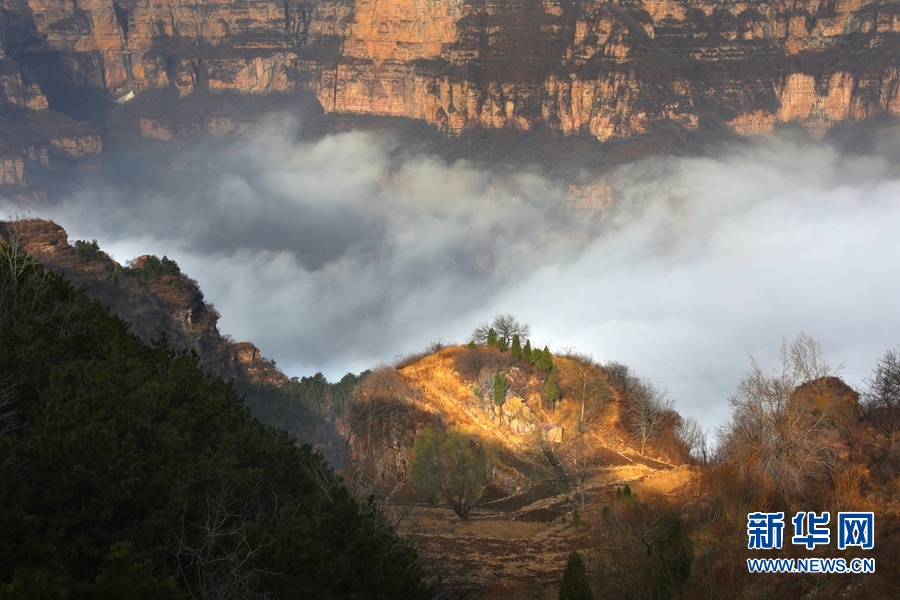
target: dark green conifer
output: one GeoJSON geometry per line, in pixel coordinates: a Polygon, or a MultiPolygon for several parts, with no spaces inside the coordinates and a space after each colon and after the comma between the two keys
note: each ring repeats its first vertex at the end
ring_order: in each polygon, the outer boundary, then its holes
{"type": "Polygon", "coordinates": [[[487,335],[486,342],[487,347],[496,347],[498,339],[496,331],[492,328],[490,328],[487,335]]]}
{"type": "Polygon", "coordinates": [[[536,365],[542,370],[546,372],[550,372],[553,368],[553,363],[552,356],[547,346],[545,346],[542,351],[540,357],[539,362],[536,362],[536,365]]]}
{"type": "MultiPolygon", "coordinates": [[[[87,598],[170,600],[189,597],[380,598],[423,600],[433,597],[423,579],[415,548],[399,537],[373,503],[360,504],[318,452],[253,420],[230,383],[211,378],[200,368],[198,355],[170,350],[164,338],[148,346],[129,332],[129,325],[43,267],[0,240],[0,382],[14,382],[14,411],[0,415],[0,554],[0,598],[87,598]],[[222,534],[204,528],[211,519],[222,519],[222,534]],[[231,570],[239,551],[242,564],[231,570]]],[[[165,275],[174,275],[175,262],[165,258],[151,262],[165,275]]]]}
{"type": "Polygon", "coordinates": [[[544,389],[545,395],[548,401],[554,404],[560,399],[561,393],[558,386],[556,373],[554,369],[550,374],[545,384],[544,389]]]}
{"type": "Polygon", "coordinates": [[[594,596],[590,588],[583,562],[579,554],[573,550],[569,555],[566,567],[561,582],[559,594],[559,600],[593,600],[594,596]]]}
{"type": "Polygon", "coordinates": [[[510,350],[510,352],[513,358],[520,359],[522,358],[522,349],[519,335],[514,333],[510,350]]]}
{"type": "Polygon", "coordinates": [[[493,392],[493,400],[494,404],[500,406],[505,402],[506,388],[506,381],[505,377],[502,373],[498,372],[494,375],[493,392]]]}
{"type": "Polygon", "coordinates": [[[694,558],[693,544],[681,519],[671,508],[654,527],[651,560],[648,564],[648,581],[652,590],[652,597],[662,599],[675,598],[683,584],[689,579],[694,558]]]}
{"type": "Polygon", "coordinates": [[[527,362],[532,363],[532,348],[530,342],[530,340],[526,340],[525,346],[522,351],[522,359],[527,362]]]}

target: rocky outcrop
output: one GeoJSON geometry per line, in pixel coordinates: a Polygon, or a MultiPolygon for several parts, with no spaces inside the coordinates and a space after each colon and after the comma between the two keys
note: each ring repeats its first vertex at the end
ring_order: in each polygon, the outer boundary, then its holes
{"type": "Polygon", "coordinates": [[[38,260],[108,306],[115,313],[130,323],[130,330],[147,342],[155,342],[163,332],[171,348],[178,350],[196,350],[206,371],[227,380],[232,379],[248,383],[279,385],[288,380],[270,361],[262,357],[258,348],[249,342],[236,343],[221,335],[217,328],[218,314],[205,300],[196,282],[178,271],[177,265],[163,272],[145,269],[150,256],[141,256],[131,262],[129,267],[123,267],[97,248],[78,249],[70,244],[65,229],[51,222],[36,220],[0,223],[0,239],[15,238],[28,255],[38,260]]]}
{"type": "Polygon", "coordinates": [[[50,147],[63,153],[70,156],[77,157],[83,156],[89,154],[99,154],[102,150],[102,141],[98,134],[67,137],[54,137],[49,140],[50,147]]]}
{"type": "Polygon", "coordinates": [[[47,99],[41,92],[39,86],[31,81],[27,85],[23,80],[21,70],[16,62],[8,58],[0,58],[0,91],[2,95],[0,102],[36,111],[45,110],[49,105],[47,99]]]}
{"type": "Polygon", "coordinates": [[[10,42],[7,53],[36,59],[44,68],[51,67],[68,72],[70,83],[89,83],[100,86],[112,95],[175,84],[189,91],[199,85],[258,93],[290,89],[305,78],[298,72],[314,66],[300,60],[303,55],[313,54],[334,37],[342,35],[351,7],[342,3],[308,3],[295,1],[249,0],[232,1],[216,0],[181,2],[169,0],[83,0],[76,4],[65,0],[4,0],[3,8],[25,26],[10,42]],[[54,56],[32,56],[50,53],[54,56]]]}

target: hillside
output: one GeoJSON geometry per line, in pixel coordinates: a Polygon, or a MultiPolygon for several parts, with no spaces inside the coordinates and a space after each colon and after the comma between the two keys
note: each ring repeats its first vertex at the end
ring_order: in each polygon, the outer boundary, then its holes
{"type": "Polygon", "coordinates": [[[286,380],[285,376],[259,355],[259,350],[250,342],[235,343],[222,336],[217,329],[218,314],[212,305],[206,303],[196,282],[181,272],[177,265],[166,257],[141,256],[135,259],[126,267],[114,261],[94,243],[80,241],[71,246],[65,229],[49,221],[28,220],[0,224],[2,237],[19,236],[24,251],[110,307],[112,311],[130,323],[131,331],[149,343],[165,332],[171,347],[178,350],[195,350],[208,371],[227,380],[235,378],[255,383],[279,384],[286,380]]]}
{"type": "MultiPolygon", "coordinates": [[[[523,361],[509,360],[509,352],[452,345],[403,365],[395,371],[412,390],[410,396],[418,414],[417,426],[432,422],[470,432],[494,448],[499,459],[493,477],[467,521],[460,521],[450,509],[420,505],[403,471],[396,473],[401,485],[388,500],[400,504],[411,500],[417,504],[398,529],[417,543],[426,565],[437,565],[446,585],[460,597],[467,591],[479,598],[557,598],[562,565],[573,548],[585,548],[584,527],[574,525],[573,516],[595,513],[615,498],[616,489],[627,484],[640,495],[670,493],[690,485],[698,477],[693,466],[678,466],[679,455],[662,433],[642,457],[639,442],[628,432],[626,412],[630,398],[606,371],[582,357],[553,356],[564,396],[553,406],[543,394],[545,374],[523,361]],[[472,362],[484,361],[480,376],[498,367],[507,374],[509,390],[504,404],[498,407],[478,389],[483,377],[472,377],[472,362]],[[590,387],[586,419],[581,421],[581,406],[575,389],[590,387]]],[[[390,444],[397,456],[385,459],[385,464],[404,465],[408,446],[390,444]]]]}
{"type": "Polygon", "coordinates": [[[217,326],[219,315],[213,306],[205,301],[196,281],[181,272],[177,264],[166,257],[140,256],[125,266],[115,262],[93,242],[78,240],[70,244],[66,231],[55,223],[39,220],[19,220],[0,224],[0,239],[16,239],[26,253],[86,292],[128,323],[130,331],[147,343],[155,343],[164,333],[169,348],[196,352],[205,371],[226,381],[232,381],[256,416],[267,424],[284,428],[293,436],[316,445],[335,463],[339,462],[340,451],[334,428],[293,394],[284,390],[291,382],[271,361],[261,356],[259,349],[250,342],[237,342],[220,333],[217,326]]]}
{"type": "MultiPolygon", "coordinates": [[[[287,379],[263,359],[247,364],[233,358],[235,344],[217,332],[215,311],[205,304],[198,288],[170,259],[144,256],[124,266],[114,264],[92,241],[69,243],[62,228],[44,221],[6,223],[3,236],[18,242],[124,315],[135,315],[131,330],[152,340],[171,327],[170,344],[196,352],[210,374],[218,368],[249,392],[244,402],[273,425],[284,425],[297,439],[332,443],[332,460],[349,492],[362,502],[377,501],[389,523],[419,547],[424,575],[448,598],[556,598],[565,559],[574,548],[582,553],[593,590],[618,598],[838,598],[895,599],[899,573],[892,567],[900,548],[900,350],[889,350],[860,389],[853,389],[824,361],[822,347],[806,333],[781,348],[782,366],[772,370],[753,364],[731,398],[732,417],[717,431],[717,446],[710,448],[696,422],[677,414],[666,394],[619,363],[599,365],[588,356],[531,347],[527,326],[504,314],[476,328],[468,345],[433,345],[420,353],[331,384],[321,375],[287,379]],[[874,512],[874,548],[838,548],[835,534],[819,548],[790,544],[788,519],[783,550],[748,549],[748,513],[757,512],[874,512]],[[748,573],[747,558],[873,559],[875,573],[785,574],[748,573]],[[445,490],[460,481],[473,493],[463,505],[445,490]]],[[[48,371],[29,348],[43,331],[37,322],[11,328],[0,351],[33,365],[32,375],[51,378],[44,403],[29,409],[50,420],[57,376],[77,388],[94,354],[66,359],[48,371]]],[[[17,414],[3,408],[19,393],[17,385],[0,387],[0,455],[5,436],[18,435],[17,414]]],[[[237,410],[230,387],[194,371],[183,386],[209,385],[229,397],[229,411],[237,410]]],[[[136,411],[134,382],[122,375],[103,397],[118,398],[115,385],[126,386],[129,400],[114,410],[136,411]]],[[[67,341],[68,311],[49,311],[67,341]]],[[[0,301],[9,302],[17,287],[3,284],[0,301]]],[[[104,554],[94,548],[93,578],[104,554]]],[[[172,353],[157,347],[154,361],[172,353]]],[[[107,318],[101,309],[91,308],[95,319],[107,318]]],[[[6,310],[14,321],[24,309],[6,310]]],[[[116,320],[119,338],[128,326],[116,320]]]]}
{"type": "Polygon", "coordinates": [[[413,546],[399,538],[372,504],[358,502],[318,454],[252,418],[228,383],[207,377],[192,354],[141,342],[121,319],[10,244],[0,241],[0,596],[11,599],[90,598],[142,598],[146,599],[268,597],[302,600],[349,598],[431,598],[413,546]]]}
{"type": "Polygon", "coordinates": [[[418,544],[425,564],[437,572],[452,598],[556,598],[562,567],[570,550],[581,550],[598,597],[639,598],[895,598],[898,572],[890,566],[897,556],[900,509],[897,500],[900,354],[889,351],[861,393],[849,387],[823,362],[821,346],[804,334],[782,349],[784,367],[769,374],[754,365],[732,399],[733,416],[719,432],[719,448],[709,461],[703,447],[692,444],[688,423],[672,411],[641,453],[641,440],[634,419],[641,392],[638,380],[620,365],[598,366],[584,356],[553,356],[553,372],[558,376],[561,398],[551,403],[546,392],[549,373],[503,351],[478,345],[435,348],[372,375],[370,393],[360,390],[362,405],[387,407],[386,398],[395,398],[394,409],[382,413],[350,412],[350,426],[362,432],[357,415],[380,415],[362,422],[378,433],[377,455],[366,455],[366,443],[354,447],[357,468],[369,468],[380,476],[371,488],[387,492],[386,505],[402,518],[398,529],[418,544]],[[417,439],[429,428],[464,431],[495,451],[497,461],[481,497],[463,521],[448,504],[425,502],[411,472],[417,439]],[[808,549],[792,545],[786,532],[782,551],[747,550],[747,517],[753,511],[819,512],[874,511],[874,549],[838,549],[834,532],[822,548],[808,549]],[[870,558],[876,566],[873,574],[837,573],[816,575],[748,573],[747,558],[870,558]],[[501,406],[490,392],[491,374],[506,373],[507,389],[501,406]]]}
{"type": "Polygon", "coordinates": [[[474,592],[478,598],[556,598],[562,566],[570,550],[585,546],[584,529],[575,526],[572,517],[597,512],[615,497],[616,489],[628,484],[639,494],[666,494],[689,488],[700,477],[695,467],[684,464],[672,429],[682,419],[671,411],[664,426],[654,435],[641,456],[641,442],[631,433],[633,398],[623,387],[638,381],[631,374],[619,372],[620,379],[584,356],[552,356],[553,371],[563,392],[560,401],[548,402],[544,390],[549,374],[532,364],[494,348],[449,346],[402,359],[399,364],[374,371],[358,388],[357,397],[338,424],[354,441],[354,468],[344,472],[352,489],[383,496],[390,515],[399,520],[399,531],[416,542],[423,556],[423,564],[440,578],[451,598],[474,592]],[[417,435],[427,427],[462,430],[491,448],[497,459],[483,493],[466,520],[461,521],[450,508],[429,505],[411,481],[410,460],[417,435]],[[490,396],[489,382],[497,371],[506,375],[507,387],[503,405],[495,405],[490,396]]]}

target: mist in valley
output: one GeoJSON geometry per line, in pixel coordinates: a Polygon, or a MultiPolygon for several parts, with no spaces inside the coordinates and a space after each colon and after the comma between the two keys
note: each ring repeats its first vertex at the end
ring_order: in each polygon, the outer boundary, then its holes
{"type": "MultiPolygon", "coordinates": [[[[86,180],[71,194],[29,208],[33,216],[58,221],[73,239],[94,239],[120,262],[148,253],[173,257],[222,314],[218,328],[238,340],[251,340],[291,377],[323,372],[333,380],[423,348],[433,341],[464,342],[474,326],[498,313],[511,313],[531,326],[536,345],[591,354],[597,361],[622,361],[676,398],[678,409],[711,429],[728,416],[727,401],[749,366],[750,353],[764,366],[775,366],[780,342],[804,330],[821,342],[829,360],[849,382],[858,384],[885,350],[896,345],[900,322],[895,257],[899,255],[900,187],[895,171],[900,150],[900,134],[887,130],[875,136],[863,154],[790,133],[737,146],[714,157],[658,157],[558,180],[535,169],[491,169],[416,153],[390,134],[347,132],[298,142],[298,123],[288,117],[272,117],[241,147],[190,154],[191,166],[132,165],[134,178],[86,180]]],[[[17,209],[6,201],[5,215],[17,209]]]]}

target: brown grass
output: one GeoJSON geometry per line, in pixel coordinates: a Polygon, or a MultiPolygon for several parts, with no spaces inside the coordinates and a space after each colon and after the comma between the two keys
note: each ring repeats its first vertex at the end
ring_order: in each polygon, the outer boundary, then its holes
{"type": "MultiPolygon", "coordinates": [[[[404,380],[418,389],[415,402],[420,409],[439,416],[446,424],[473,432],[495,446],[500,456],[507,497],[492,485],[492,501],[474,509],[468,522],[462,522],[448,509],[437,507],[417,507],[415,516],[401,523],[399,530],[419,546],[426,567],[438,570],[444,583],[478,590],[477,598],[556,598],[561,577],[569,551],[585,547],[584,528],[577,532],[572,522],[572,511],[582,500],[549,464],[538,444],[538,432],[516,433],[495,418],[492,409],[473,393],[477,382],[461,377],[456,371],[458,354],[469,351],[465,347],[452,345],[397,369],[404,380]],[[516,493],[509,488],[515,481],[516,493]]],[[[620,425],[619,398],[614,389],[604,408],[593,416],[581,443],[587,444],[598,466],[585,483],[586,515],[599,513],[592,508],[606,505],[615,494],[615,488],[627,482],[640,494],[665,494],[681,487],[688,476],[686,470],[676,470],[638,455],[633,442],[620,425]]],[[[536,392],[544,386],[532,370],[524,366],[512,374],[517,391],[527,397],[508,400],[504,412],[517,407],[538,426],[544,423],[559,424],[568,432],[573,432],[582,406],[572,398],[565,397],[550,411],[536,392]]],[[[561,377],[579,366],[572,357],[554,357],[561,377]]],[[[552,452],[567,453],[567,436],[562,444],[551,446],[552,452]]]]}

